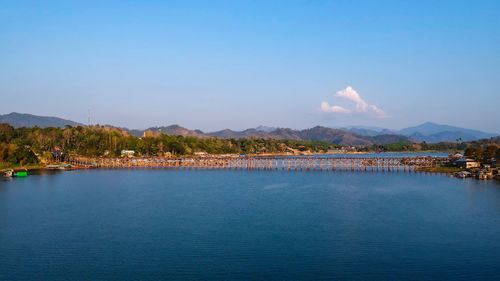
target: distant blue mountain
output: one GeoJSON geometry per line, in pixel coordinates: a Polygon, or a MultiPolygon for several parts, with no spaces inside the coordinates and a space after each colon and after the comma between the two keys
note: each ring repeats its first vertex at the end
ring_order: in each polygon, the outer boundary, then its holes
{"type": "Polygon", "coordinates": [[[359,125],[357,126],[349,126],[342,128],[345,129],[361,129],[375,131],[380,132],[384,130],[388,130],[385,128],[373,126],[367,126],[359,125]]]}
{"type": "Polygon", "coordinates": [[[15,113],[17,112],[13,112],[5,115],[0,115],[0,123],[6,123],[12,126],[17,128],[22,127],[39,127],[43,128],[50,127],[64,127],[67,125],[74,126],[83,125],[73,121],[56,117],[36,116],[38,115],[15,113]]]}
{"type": "Polygon", "coordinates": [[[384,129],[382,128],[375,127],[361,126],[350,126],[348,127],[344,127],[339,129],[345,130],[358,135],[363,136],[375,136],[383,134],[384,129]]]}
{"type": "Polygon", "coordinates": [[[470,141],[474,140],[494,137],[498,135],[498,134],[484,132],[476,130],[458,127],[447,125],[438,124],[430,122],[427,122],[420,125],[403,129],[395,132],[397,133],[411,138],[418,141],[435,142],[454,142],[458,140],[465,141],[470,141]]]}
{"type": "Polygon", "coordinates": [[[276,127],[272,127],[260,125],[261,126],[256,127],[255,130],[263,132],[268,132],[268,133],[277,130],[275,129],[279,129],[276,127]]]}
{"type": "MultiPolygon", "coordinates": [[[[398,131],[380,128],[379,127],[357,126],[346,127],[337,129],[318,126],[309,129],[299,130],[261,126],[254,128],[241,131],[225,130],[209,133],[205,133],[199,130],[190,130],[177,125],[149,128],[148,130],[174,135],[206,137],[235,138],[242,138],[249,137],[283,139],[298,140],[319,140],[346,145],[361,145],[380,144],[403,141],[411,141],[442,142],[469,141],[494,137],[499,134],[490,133],[447,125],[443,125],[430,122],[413,127],[406,128],[398,131]]],[[[0,115],[0,123],[7,123],[15,127],[54,127],[77,126],[83,124],[72,121],[56,117],[37,116],[30,114],[13,113],[0,115]]],[[[121,128],[128,131],[135,136],[142,136],[145,130],[132,130],[121,128]]]]}
{"type": "Polygon", "coordinates": [[[401,135],[406,136],[416,141],[424,141],[432,143],[441,142],[454,142],[458,140],[463,141],[469,141],[494,137],[498,135],[498,134],[484,132],[477,130],[470,129],[447,125],[438,124],[430,122],[427,122],[420,125],[399,130],[390,130],[377,127],[361,126],[351,126],[342,128],[342,129],[361,136],[368,136],[373,137],[383,135],[401,135]]]}

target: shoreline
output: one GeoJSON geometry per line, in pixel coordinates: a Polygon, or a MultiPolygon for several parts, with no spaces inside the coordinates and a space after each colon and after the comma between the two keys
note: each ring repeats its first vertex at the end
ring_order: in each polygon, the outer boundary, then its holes
{"type": "Polygon", "coordinates": [[[458,167],[436,166],[438,167],[425,167],[417,168],[416,170],[420,172],[426,172],[441,173],[448,174],[452,175],[458,172],[460,172],[464,170],[458,167]]]}
{"type": "MultiPolygon", "coordinates": [[[[378,154],[398,154],[439,153],[450,153],[450,151],[439,151],[427,150],[425,151],[385,151],[381,152],[373,151],[349,151],[321,152],[287,153],[271,153],[249,154],[207,154],[206,156],[186,155],[175,157],[146,156],[142,156],[130,158],[130,159],[139,158],[151,158],[156,157],[170,159],[188,159],[208,157],[220,158],[229,157],[241,157],[241,155],[249,157],[258,157],[281,156],[309,156],[332,155],[355,155],[378,154]]],[[[0,167],[0,172],[4,172],[8,170],[25,169],[30,170],[47,169],[45,167],[53,164],[45,164],[47,165],[40,164],[23,166],[15,165],[5,165],[0,167]]],[[[121,158],[119,157],[93,157],[96,158],[108,159],[115,158],[121,158]]],[[[58,165],[56,162],[54,165],[58,165]]]]}
{"type": "MultiPolygon", "coordinates": [[[[4,171],[35,170],[70,170],[100,168],[130,168],[151,167],[164,168],[168,167],[181,168],[235,169],[270,170],[280,169],[285,170],[352,170],[378,170],[416,170],[421,167],[441,165],[447,158],[438,156],[402,155],[398,157],[378,155],[367,157],[346,157],[341,155],[356,155],[360,153],[350,154],[311,154],[307,155],[273,154],[243,155],[207,155],[195,157],[168,158],[164,157],[119,157],[114,158],[90,157],[71,157],[65,162],[43,165],[17,166],[10,169],[4,169],[4,171]],[[339,155],[338,157],[328,157],[332,155],[339,155]]],[[[359,155],[367,155],[363,153],[359,155]]]]}
{"type": "MultiPolygon", "coordinates": [[[[203,167],[181,166],[135,166],[113,167],[108,167],[74,166],[64,169],[56,169],[37,166],[38,167],[20,168],[18,167],[13,170],[26,169],[31,174],[37,175],[49,172],[59,172],[79,170],[90,170],[94,169],[103,170],[131,170],[154,169],[197,170],[195,169],[204,170],[249,170],[262,171],[266,170],[271,171],[271,170],[278,171],[323,172],[373,172],[378,172],[382,173],[387,172],[406,172],[429,173],[446,175],[458,179],[462,178],[456,175],[464,171],[462,168],[441,166],[433,167],[415,167],[411,169],[397,168],[373,168],[373,167],[366,169],[354,169],[346,167],[336,169],[336,170],[316,168],[299,168],[291,169],[274,167],[276,168],[252,168],[216,167],[203,167]]],[[[474,176],[469,176],[469,178],[480,180],[495,180],[500,181],[500,177],[496,177],[485,179],[481,179],[474,176]]],[[[0,170],[0,178],[4,173],[10,169],[0,170]]]]}
{"type": "MultiPolygon", "coordinates": [[[[275,153],[240,155],[229,154],[221,155],[209,155],[186,157],[122,157],[107,158],[103,157],[78,157],[70,158],[67,162],[21,166],[13,166],[0,169],[0,174],[9,177],[14,172],[25,170],[34,174],[40,171],[62,171],[96,169],[105,169],[164,168],[205,169],[279,170],[334,171],[411,171],[427,173],[437,173],[465,177],[460,174],[467,170],[468,177],[476,177],[476,171],[472,171],[455,166],[448,166],[449,158],[441,156],[421,155],[417,152],[387,152],[383,153],[363,152],[350,152],[336,153],[315,153],[298,155],[290,153],[275,153]],[[378,155],[374,157],[346,157],[342,155],[370,155],[378,155]],[[392,157],[400,153],[401,157],[392,157]],[[328,157],[333,155],[340,155],[337,157],[328,157]]],[[[495,171],[488,179],[500,179],[495,171]]],[[[483,179],[478,173],[478,179],[483,179]]]]}

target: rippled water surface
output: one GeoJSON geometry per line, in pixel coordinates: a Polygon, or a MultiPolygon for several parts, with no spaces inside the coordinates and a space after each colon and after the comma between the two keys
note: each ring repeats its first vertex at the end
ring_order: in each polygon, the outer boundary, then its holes
{"type": "Polygon", "coordinates": [[[50,175],[37,175],[16,179],[0,179],[0,280],[219,280],[252,279],[305,280],[312,279],[399,280],[403,279],[500,280],[500,183],[492,181],[460,180],[441,175],[418,174],[414,173],[243,171],[205,170],[89,170],[63,172],[50,175]]]}

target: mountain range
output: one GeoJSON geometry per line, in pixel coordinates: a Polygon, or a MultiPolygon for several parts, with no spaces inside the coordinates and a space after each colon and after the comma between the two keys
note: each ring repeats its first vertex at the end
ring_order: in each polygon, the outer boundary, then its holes
{"type": "Polygon", "coordinates": [[[16,128],[23,127],[38,127],[42,128],[49,127],[63,127],[68,125],[71,126],[77,126],[82,124],[72,121],[56,117],[36,116],[38,115],[26,114],[13,112],[5,115],[0,115],[0,123],[6,123],[16,128]]]}
{"type": "Polygon", "coordinates": [[[446,125],[437,124],[430,122],[426,122],[426,123],[413,127],[406,128],[398,131],[396,133],[407,136],[415,140],[420,141],[432,142],[451,141],[470,141],[480,139],[493,137],[497,135],[497,134],[488,133],[476,130],[469,129],[446,125]]]}
{"type": "MultiPolygon", "coordinates": [[[[346,145],[367,145],[392,143],[402,141],[450,142],[461,141],[468,141],[493,137],[499,135],[475,130],[446,125],[442,125],[430,122],[427,122],[420,125],[399,130],[392,130],[376,127],[356,126],[337,128],[333,128],[318,126],[309,129],[297,130],[286,128],[282,128],[261,126],[240,131],[236,131],[228,129],[212,132],[204,132],[200,130],[191,130],[178,125],[174,125],[157,127],[151,127],[145,130],[134,130],[125,128],[121,128],[136,136],[142,136],[145,131],[175,135],[203,137],[234,138],[242,138],[251,137],[298,140],[312,140],[325,141],[337,144],[346,145]]],[[[13,112],[5,115],[0,115],[0,123],[7,123],[15,127],[58,127],[83,125],[83,124],[69,120],[56,117],[49,117],[17,113],[13,112]]]]}
{"type": "Polygon", "coordinates": [[[353,145],[357,146],[366,145],[392,143],[402,141],[410,141],[409,137],[391,134],[381,134],[374,136],[366,136],[360,135],[344,130],[318,126],[309,129],[297,130],[286,128],[280,128],[268,129],[271,128],[262,126],[241,131],[235,131],[228,129],[212,132],[205,133],[199,130],[190,130],[178,125],[163,127],[152,127],[145,130],[146,131],[156,133],[163,133],[173,135],[204,137],[231,138],[247,138],[251,137],[262,138],[285,139],[290,140],[312,140],[325,141],[337,144],[346,145],[353,145]]]}
{"type": "Polygon", "coordinates": [[[423,141],[431,143],[442,142],[469,141],[494,137],[499,134],[488,133],[477,130],[463,128],[454,126],[438,124],[430,122],[426,122],[417,126],[405,128],[400,130],[393,130],[371,127],[348,127],[343,129],[360,135],[373,136],[389,134],[393,134],[407,136],[413,140],[421,142],[423,141]]]}

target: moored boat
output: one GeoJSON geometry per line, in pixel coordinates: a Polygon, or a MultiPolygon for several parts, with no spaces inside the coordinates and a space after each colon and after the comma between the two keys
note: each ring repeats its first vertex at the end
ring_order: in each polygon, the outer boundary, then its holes
{"type": "Polygon", "coordinates": [[[12,169],[8,169],[10,170],[5,170],[4,172],[4,176],[7,177],[12,177],[14,172],[12,169]]]}
{"type": "Polygon", "coordinates": [[[26,169],[23,169],[19,170],[14,170],[12,176],[15,177],[27,177],[28,175],[28,171],[26,169]]]}
{"type": "Polygon", "coordinates": [[[54,164],[48,165],[44,168],[46,169],[51,170],[72,170],[73,168],[74,167],[70,164],[60,163],[62,164],[54,164]]]}

